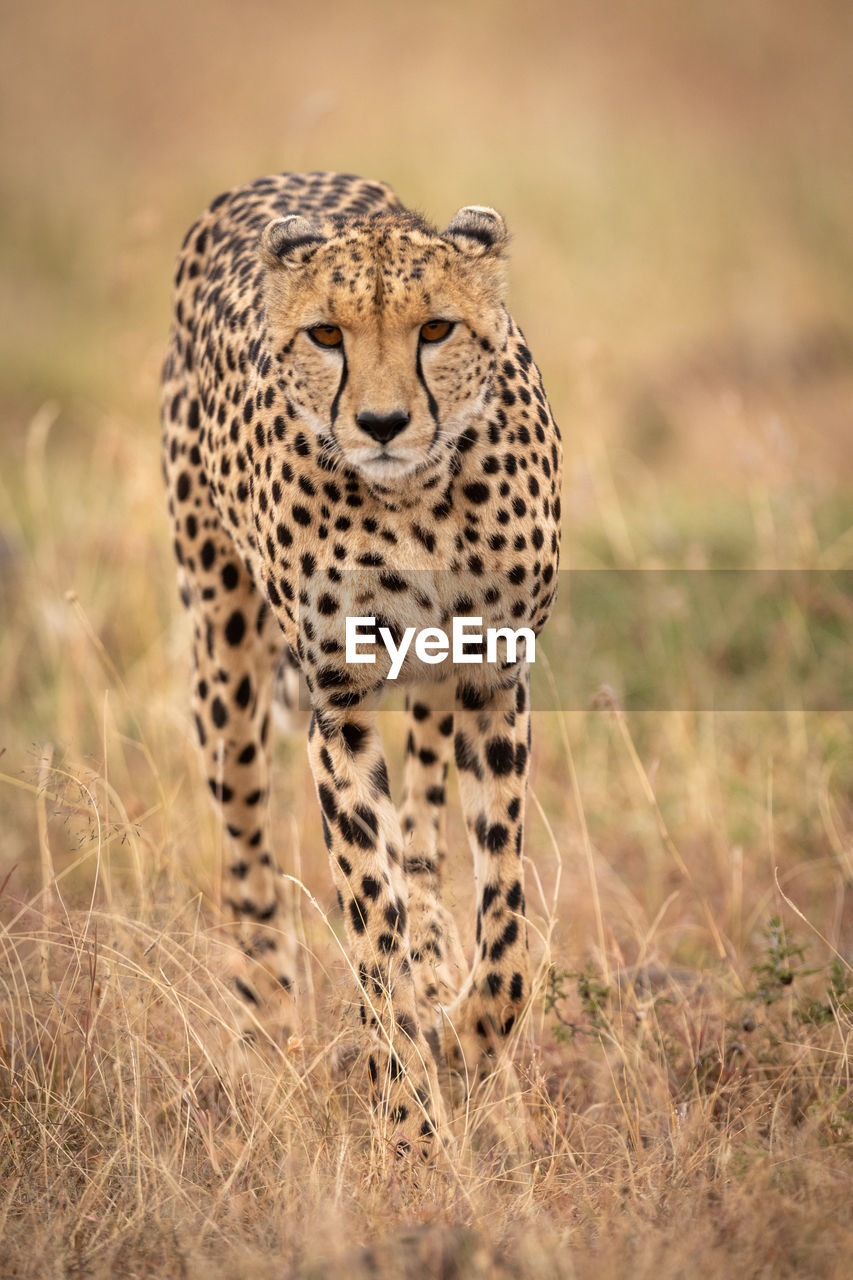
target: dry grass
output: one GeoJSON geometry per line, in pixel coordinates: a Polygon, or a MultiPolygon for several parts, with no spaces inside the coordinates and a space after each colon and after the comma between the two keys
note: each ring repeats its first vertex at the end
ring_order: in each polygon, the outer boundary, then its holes
{"type": "MultiPolygon", "coordinates": [[[[683,864],[657,810],[627,726],[617,715],[608,728],[612,777],[636,793],[621,809],[623,830],[650,825],[616,870],[595,850],[589,864],[604,921],[605,951],[595,951],[596,922],[577,832],[549,847],[549,822],[532,820],[534,926],[541,943],[540,987],[508,1066],[456,1111],[451,1145],[428,1170],[400,1167],[370,1128],[336,921],[301,894],[301,933],[313,976],[300,1037],[238,1050],[222,975],[222,945],[207,908],[170,880],[157,833],[164,807],[131,820],[104,776],[73,776],[43,760],[32,793],[45,877],[43,892],[18,905],[6,884],[1,999],[5,1275],[320,1275],[336,1265],[355,1275],[620,1275],[626,1267],[676,1276],[690,1268],[720,1273],[842,1276],[852,1240],[847,1218],[853,1126],[853,993],[846,964],[821,964],[829,949],[810,947],[808,963],[792,937],[809,934],[794,912],[789,929],[759,926],[774,899],[772,871],[749,870],[751,850],[729,850],[727,875],[698,873],[698,858],[683,864]],[[79,852],[57,877],[51,854],[59,821],[79,852]],[[70,909],[66,885],[81,875],[95,890],[89,906],[70,909]],[[638,897],[667,887],[676,884],[652,919],[638,897]],[[567,957],[585,955],[585,971],[567,974],[567,957]],[[673,956],[702,957],[703,965],[674,964],[673,956]],[[585,945],[570,944],[566,931],[586,932],[585,945]]],[[[843,870],[813,861],[789,868],[788,893],[835,900],[834,936],[839,935],[843,870]]],[[[164,845],[179,857],[195,835],[174,820],[164,845]]],[[[570,807],[555,800],[551,817],[577,827],[570,807]]],[[[717,742],[718,758],[737,753],[737,741],[717,742]]],[[[593,781],[580,790],[607,805],[593,781]]],[[[124,744],[110,731],[109,754],[124,744]]]]}
{"type": "MultiPolygon", "coordinates": [[[[289,1046],[235,1050],[216,912],[221,838],[199,782],[186,711],[187,629],[176,604],[157,465],[156,387],[173,253],[187,222],[216,190],[274,167],[339,167],[384,177],[440,219],[470,200],[496,203],[516,230],[512,302],[536,353],[567,442],[566,564],[592,568],[748,566],[851,569],[853,330],[849,233],[853,104],[849,5],[776,3],[555,5],[440,4],[428,13],[382,3],[316,9],[214,0],[174,12],[159,0],[121,16],[101,0],[70,5],[5,6],[0,88],[4,117],[0,426],[0,1215],[2,1276],[132,1277],[397,1276],[846,1276],[851,1256],[853,848],[853,721],[847,709],[719,714],[690,709],[624,714],[605,698],[597,709],[539,714],[527,847],[531,919],[540,986],[507,1068],[455,1115],[452,1147],[427,1171],[396,1168],[369,1124],[351,1015],[353,1003],[303,746],[280,742],[272,805],[282,858],[297,878],[306,979],[303,1028],[289,1046]]],[[[457,818],[450,892],[469,929],[470,873],[457,818]]],[[[825,620],[826,601],[795,600],[789,621],[808,669],[808,615],[825,620]]],[[[581,624],[566,634],[566,663],[585,660],[581,624]]],[[[849,591],[831,602],[849,635],[849,591]]],[[[756,709],[767,704],[759,672],[752,687],[756,709]]]]}

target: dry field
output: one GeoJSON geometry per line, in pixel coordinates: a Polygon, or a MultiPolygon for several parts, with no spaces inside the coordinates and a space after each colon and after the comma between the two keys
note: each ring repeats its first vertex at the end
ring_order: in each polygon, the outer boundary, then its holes
{"type": "MultiPolygon", "coordinates": [[[[2,3],[0,262],[0,1277],[191,1277],[380,1277],[849,1276],[853,1244],[853,711],[849,659],[853,601],[853,12],[845,0],[533,2],[442,0],[427,9],[382,0],[314,6],[252,0],[2,3]],[[439,222],[467,202],[495,204],[515,231],[510,297],[544,374],[567,449],[565,568],[688,571],[700,585],[714,568],[807,570],[768,633],[761,614],[705,600],[715,643],[683,608],[610,632],[565,609],[549,656],[554,677],[580,672],[581,695],[538,713],[527,847],[531,940],[540,983],[505,1067],[456,1109],[451,1143],[427,1169],[396,1166],[370,1124],[353,1022],[354,999],[303,744],[280,741],[272,802],[281,860],[295,878],[307,986],[299,1037],[235,1048],[216,905],[221,843],[197,770],[187,707],[188,633],[176,596],[160,486],[156,401],[173,257],[187,223],[222,187],[280,168],[338,168],[384,178],[439,222]],[[674,668],[688,649],[701,676],[681,698],[643,680],[645,653],[674,668]],[[713,711],[715,682],[737,677],[740,711],[713,711]],[[597,693],[599,648],[609,640],[611,693],[597,693]]],[[[450,891],[470,933],[470,871],[457,815],[450,891]]]]}

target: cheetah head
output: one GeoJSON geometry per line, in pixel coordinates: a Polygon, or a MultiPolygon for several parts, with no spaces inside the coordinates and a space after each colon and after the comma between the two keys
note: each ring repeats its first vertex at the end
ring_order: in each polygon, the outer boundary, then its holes
{"type": "Polygon", "coordinates": [[[460,210],[442,234],[413,214],[400,212],[378,214],[356,221],[333,220],[319,227],[296,215],[275,219],[263,231],[259,249],[266,271],[266,317],[278,388],[288,417],[305,423],[325,445],[328,459],[358,469],[369,481],[391,487],[450,456],[460,435],[489,400],[496,355],[505,341],[508,319],[504,304],[503,262],[509,235],[502,217],[492,209],[473,205],[460,210]]]}

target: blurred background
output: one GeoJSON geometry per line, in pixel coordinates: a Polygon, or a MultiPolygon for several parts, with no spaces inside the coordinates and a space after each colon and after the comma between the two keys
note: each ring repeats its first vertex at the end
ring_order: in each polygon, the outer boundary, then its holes
{"type": "Polygon", "coordinates": [[[3,4],[2,96],[3,439],[14,467],[23,421],[49,397],[60,405],[59,435],[84,448],[101,409],[126,415],[136,429],[154,421],[156,373],[168,318],[171,264],[184,229],[214,193],[268,171],[325,167],[381,177],[442,226],[464,202],[494,203],[515,232],[511,300],[541,366],[574,462],[605,441],[617,465],[623,452],[709,497],[711,480],[739,484],[759,474],[837,484],[853,467],[850,397],[853,365],[853,9],[843,0],[722,0],[714,5],[670,0],[510,4],[507,0],[439,0],[426,8],[389,2],[304,4],[258,0],[131,4],[45,0],[31,6],[3,4]]]}
{"type": "MultiPolygon", "coordinates": [[[[712,566],[849,568],[853,560],[853,10],[847,0],[691,0],[439,1],[301,4],[227,0],[10,4],[2,3],[0,479],[0,768],[5,774],[1,860],[19,894],[38,880],[34,798],[55,769],[109,804],[102,823],[130,823],[154,868],[186,867],[187,884],[214,883],[217,872],[195,864],[219,847],[196,774],[186,706],[187,628],[177,603],[158,468],[157,379],[169,321],[172,262],[186,227],[217,192],[271,170],[331,168],[383,178],[442,227],[465,202],[498,206],[514,231],[509,297],[542,371],[566,446],[564,567],[689,568],[712,566]]],[[[731,930],[749,935],[731,879],[730,846],[754,852],[765,906],[768,768],[790,806],[773,855],[797,861],[812,845],[826,876],[814,890],[828,912],[830,879],[849,844],[850,716],[771,721],[643,719],[635,731],[658,771],[659,802],[690,845],[731,930]]],[[[650,815],[631,820],[637,777],[600,716],[571,722],[594,840],[618,861],[622,887],[653,914],[670,888],[650,815]]],[[[562,739],[545,728],[538,781],[564,851],[577,849],[577,815],[567,807],[562,739]]],[[[302,749],[283,756],[281,791],[297,816],[324,895],[330,894],[302,749]]],[[[56,778],[53,853],[65,867],[92,832],[92,806],[78,789],[71,809],[56,778]]],[[[832,601],[836,623],[849,627],[844,602],[832,601]]],[[[127,829],[117,830],[113,852],[127,851],[127,829]]]]}

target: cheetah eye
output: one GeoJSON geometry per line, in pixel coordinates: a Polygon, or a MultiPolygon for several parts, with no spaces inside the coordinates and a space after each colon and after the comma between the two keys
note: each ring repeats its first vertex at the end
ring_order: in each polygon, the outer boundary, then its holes
{"type": "Polygon", "coordinates": [[[455,326],[453,322],[442,320],[433,320],[422,325],[420,329],[420,340],[427,343],[436,343],[441,341],[447,337],[455,326]]]}
{"type": "Polygon", "coordinates": [[[314,342],[323,347],[330,348],[340,347],[342,345],[343,337],[341,329],[333,325],[317,325],[307,330],[308,334],[314,342]]]}

